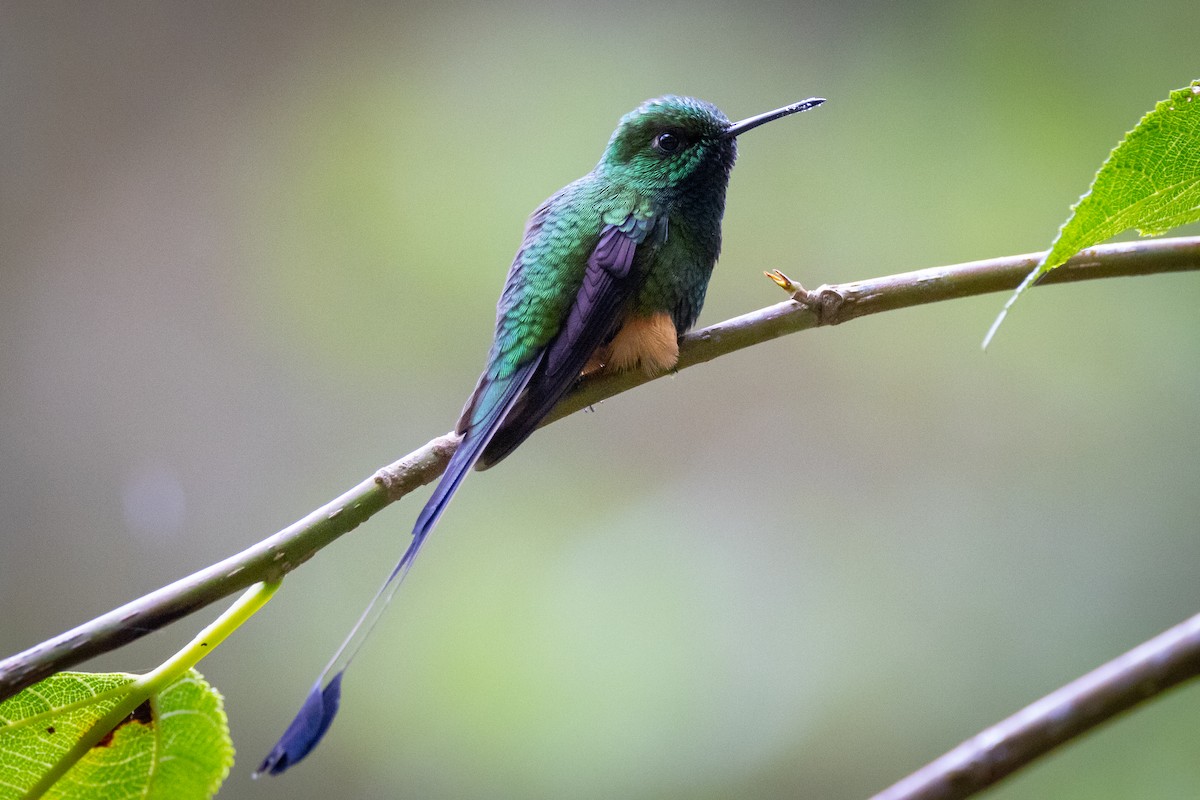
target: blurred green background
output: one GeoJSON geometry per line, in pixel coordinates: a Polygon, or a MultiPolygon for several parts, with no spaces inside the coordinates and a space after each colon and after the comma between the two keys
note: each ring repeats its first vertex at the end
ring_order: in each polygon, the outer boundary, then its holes
{"type": "MultiPolygon", "coordinates": [[[[16,651],[254,543],[451,426],[487,352],[496,298],[526,216],[545,196],[594,165],[617,119],[645,98],[668,92],[701,95],[737,119],[818,93],[825,107],[746,136],[730,190],[724,245],[702,324],[782,300],[760,271],[778,267],[808,286],[1044,248],[1117,139],[1170,90],[1198,77],[1196,2],[704,3],[57,4],[3,2],[0,15],[0,653],[16,651]]],[[[342,715],[322,748],[292,774],[251,784],[248,774],[286,725],[315,675],[402,549],[424,493],[395,506],[294,573],[269,608],[200,667],[225,694],[239,759],[222,798],[863,798],[1042,695],[1200,609],[1199,277],[1187,274],[1036,290],[1023,299],[986,355],[978,347],[1004,296],[937,304],[772,342],[616,398],[539,433],[499,469],[470,479],[347,683],[342,715]]],[[[999,798],[1200,797],[1200,685],[1176,691],[1031,768],[989,796],[999,798]]],[[[216,613],[213,609],[89,666],[147,670],[216,613]]]]}

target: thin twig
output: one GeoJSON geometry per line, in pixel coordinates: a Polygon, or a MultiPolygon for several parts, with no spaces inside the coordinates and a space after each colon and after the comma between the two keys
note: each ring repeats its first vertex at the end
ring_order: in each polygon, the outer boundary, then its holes
{"type": "MultiPolygon", "coordinates": [[[[384,507],[439,476],[458,443],[454,434],[446,434],[426,444],[283,530],[240,553],[153,592],[0,662],[0,701],[54,673],[120,647],[208,605],[260,581],[276,581],[337,538],[350,531],[384,507]]],[[[679,370],[780,336],[823,325],[833,325],[873,313],[991,292],[1012,290],[1039,261],[1042,254],[1037,253],[935,268],[804,291],[780,273],[775,280],[792,287],[790,300],[690,333],[681,339],[679,370]]],[[[1200,269],[1200,237],[1142,241],[1089,248],[1046,277],[1043,284],[1200,269]]],[[[548,416],[545,425],[652,379],[637,371],[587,379],[548,416]]]]}
{"type": "Polygon", "coordinates": [[[1039,700],[1005,720],[984,731],[875,796],[872,800],[960,800],[988,787],[1060,745],[1148,699],[1200,673],[1200,615],[1197,615],[1039,700]]]}

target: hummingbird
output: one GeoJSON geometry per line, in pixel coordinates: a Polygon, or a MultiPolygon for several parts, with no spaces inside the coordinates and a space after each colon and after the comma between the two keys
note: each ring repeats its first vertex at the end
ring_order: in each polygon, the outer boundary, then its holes
{"type": "Polygon", "coordinates": [[[254,774],[279,774],[305,757],[325,735],[339,706],[342,676],[411,566],[419,550],[471,468],[487,469],[516,449],[583,376],[638,368],[655,375],[673,368],[678,360],[678,337],[697,322],[720,247],[726,191],[740,135],[773,120],[818,107],[825,98],[811,98],[733,123],[711,103],[690,97],[666,96],[646,101],[620,119],[596,168],[549,197],[530,216],[498,302],[494,338],[482,373],[455,426],[460,441],[438,485],[417,518],[409,547],[314,685],[299,713],[254,774]]]}

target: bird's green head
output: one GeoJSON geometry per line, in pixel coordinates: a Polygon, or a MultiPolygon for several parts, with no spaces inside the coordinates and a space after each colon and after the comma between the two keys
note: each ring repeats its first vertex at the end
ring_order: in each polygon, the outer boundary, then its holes
{"type": "Polygon", "coordinates": [[[663,189],[677,185],[701,173],[728,174],[736,157],[736,139],[724,136],[730,120],[712,104],[694,98],[666,96],[646,101],[621,119],[609,142],[599,167],[610,177],[632,181],[646,188],[663,189]]]}
{"type": "Polygon", "coordinates": [[[723,187],[736,158],[738,135],[766,122],[819,105],[824,99],[814,98],[732,124],[716,106],[699,99],[669,95],[647,101],[621,119],[608,144],[598,168],[608,177],[632,181],[648,189],[666,189],[685,185],[695,180],[718,180],[723,187]]]}

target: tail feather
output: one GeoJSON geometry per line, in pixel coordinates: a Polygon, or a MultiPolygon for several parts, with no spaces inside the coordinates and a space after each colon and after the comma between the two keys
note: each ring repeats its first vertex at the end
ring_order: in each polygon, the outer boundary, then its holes
{"type": "Polygon", "coordinates": [[[322,740],[339,708],[342,677],[406,576],[424,541],[435,525],[467,473],[477,460],[519,397],[542,359],[540,355],[503,380],[482,384],[477,391],[464,436],[433,493],[418,517],[411,541],[401,558],[316,681],[298,714],[253,775],[279,774],[302,760],[322,740]]]}
{"type": "Polygon", "coordinates": [[[471,404],[462,439],[436,488],[419,515],[414,528],[414,536],[424,537],[434,527],[466,475],[479,459],[484,450],[505,421],[510,411],[520,398],[542,359],[539,355],[513,373],[503,382],[483,383],[484,378],[471,404]]]}

